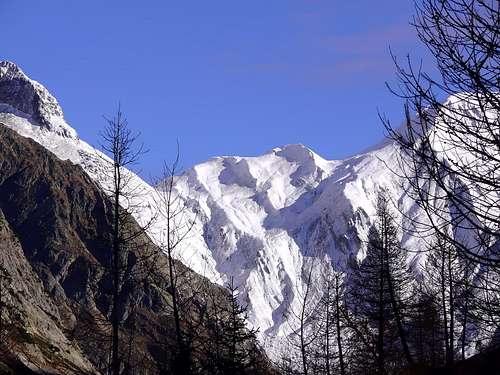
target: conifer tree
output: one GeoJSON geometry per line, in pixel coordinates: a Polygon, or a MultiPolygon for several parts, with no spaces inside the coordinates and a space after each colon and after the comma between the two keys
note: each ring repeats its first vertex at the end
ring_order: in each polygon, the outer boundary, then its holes
{"type": "Polygon", "coordinates": [[[230,283],[226,286],[229,293],[229,319],[225,322],[223,331],[224,333],[224,342],[227,352],[225,370],[225,374],[243,374],[248,369],[255,365],[255,341],[258,330],[247,327],[248,315],[246,306],[240,305],[238,301],[239,293],[234,284],[233,278],[231,278],[230,283]]]}
{"type": "Polygon", "coordinates": [[[441,334],[442,330],[442,322],[439,314],[440,308],[437,299],[425,291],[424,281],[420,280],[413,290],[414,302],[412,306],[409,327],[409,341],[414,349],[415,357],[415,362],[422,367],[427,367],[436,368],[443,362],[445,357],[443,339],[441,334]]]}
{"type": "Polygon", "coordinates": [[[464,359],[468,339],[467,335],[471,305],[473,296],[472,275],[471,263],[467,259],[462,258],[453,244],[447,242],[445,238],[438,236],[436,240],[430,245],[423,273],[425,281],[424,294],[436,304],[441,330],[432,334],[440,337],[445,353],[445,364],[449,366],[455,361],[456,355],[459,351],[464,359]]]}
{"type": "Polygon", "coordinates": [[[238,288],[234,285],[234,279],[232,277],[226,287],[226,292],[223,296],[211,295],[212,305],[210,314],[207,318],[207,326],[208,332],[203,344],[202,356],[204,359],[203,369],[206,373],[222,375],[241,375],[246,374],[252,371],[256,373],[259,360],[257,356],[261,354],[256,345],[256,335],[258,330],[247,326],[248,317],[247,306],[242,305],[238,302],[239,296],[238,288]]]}
{"type": "Polygon", "coordinates": [[[399,242],[395,218],[388,205],[388,199],[384,193],[380,193],[377,202],[377,215],[376,220],[369,231],[366,257],[359,265],[355,264],[352,270],[352,278],[350,287],[351,307],[357,319],[365,320],[370,328],[364,340],[375,354],[374,363],[369,361],[365,364],[380,374],[388,372],[397,367],[405,360],[407,365],[413,365],[413,359],[408,342],[406,325],[409,311],[407,292],[410,288],[412,282],[406,264],[406,259],[399,242]]]}

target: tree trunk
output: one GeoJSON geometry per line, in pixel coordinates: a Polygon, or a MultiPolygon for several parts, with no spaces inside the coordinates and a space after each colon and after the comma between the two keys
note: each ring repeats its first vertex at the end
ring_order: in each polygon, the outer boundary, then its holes
{"type": "Polygon", "coordinates": [[[449,356],[447,361],[450,366],[454,360],[454,322],[455,324],[454,313],[454,291],[453,278],[452,261],[451,250],[447,248],[448,262],[448,272],[449,294],[449,310],[450,318],[449,341],[449,356]]]}
{"type": "Polygon", "coordinates": [[[468,310],[469,306],[468,307],[469,301],[469,292],[470,294],[469,285],[469,265],[470,264],[466,263],[466,270],[464,279],[466,284],[465,288],[465,297],[464,295],[465,300],[464,303],[465,303],[463,311],[462,333],[461,344],[461,350],[462,360],[465,360],[465,347],[466,337],[467,325],[468,321],[467,320],[469,312],[468,310]]]}
{"type": "Polygon", "coordinates": [[[115,179],[114,204],[113,241],[113,263],[112,267],[113,287],[113,295],[112,318],[112,364],[111,366],[113,375],[119,375],[120,370],[119,347],[119,318],[118,313],[120,273],[120,230],[119,225],[120,183],[121,177],[120,166],[115,163],[114,169],[115,179]]]}
{"type": "Polygon", "coordinates": [[[444,250],[441,256],[441,276],[440,274],[441,282],[441,287],[442,311],[443,317],[444,333],[445,349],[446,363],[448,363],[450,356],[449,352],[450,352],[449,342],[448,327],[447,311],[446,304],[446,283],[445,276],[446,278],[445,265],[445,255],[444,250]]]}
{"type": "Polygon", "coordinates": [[[330,317],[331,311],[330,313],[331,293],[331,280],[328,280],[327,292],[326,309],[326,323],[325,327],[326,337],[325,360],[326,372],[327,375],[331,375],[330,362],[330,330],[331,326],[330,317]]]}
{"type": "Polygon", "coordinates": [[[343,351],[342,344],[341,335],[340,312],[340,290],[338,282],[339,275],[335,275],[335,288],[336,316],[337,346],[339,355],[339,359],[340,369],[341,375],[346,375],[343,351]]]}
{"type": "Polygon", "coordinates": [[[400,339],[403,349],[404,354],[406,358],[408,365],[413,365],[413,359],[410,352],[406,338],[403,325],[399,306],[398,305],[395,294],[389,267],[389,259],[387,247],[388,245],[386,242],[384,252],[386,257],[386,261],[387,281],[391,302],[391,304],[395,318],[400,339]]]}
{"type": "Polygon", "coordinates": [[[305,313],[305,300],[302,308],[300,326],[300,345],[302,360],[303,373],[304,375],[308,375],[307,356],[306,350],[304,325],[305,325],[304,317],[305,313]]]}
{"type": "Polygon", "coordinates": [[[384,273],[384,263],[383,254],[381,250],[380,255],[380,278],[379,301],[379,322],[377,344],[377,355],[378,373],[379,375],[384,373],[384,327],[385,323],[384,318],[384,273]]]}

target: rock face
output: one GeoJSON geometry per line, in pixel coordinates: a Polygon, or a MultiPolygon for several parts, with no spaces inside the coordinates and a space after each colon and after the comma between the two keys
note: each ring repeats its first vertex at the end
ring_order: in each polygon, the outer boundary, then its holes
{"type": "Polygon", "coordinates": [[[93,367],[81,351],[79,347],[70,343],[64,333],[64,323],[61,318],[61,314],[55,301],[48,297],[41,281],[24,254],[22,246],[16,234],[10,227],[4,215],[0,211],[0,258],[3,266],[8,270],[11,277],[11,285],[17,298],[9,298],[9,304],[15,305],[22,315],[22,323],[17,331],[9,330],[9,344],[15,347],[13,355],[6,358],[2,355],[2,363],[17,371],[26,371],[30,369],[37,372],[41,370],[48,371],[56,371],[57,368],[66,366],[84,371],[91,371],[93,367]]]}
{"type": "Polygon", "coordinates": [[[41,344],[29,344],[22,350],[27,352],[25,360],[27,364],[34,365],[44,370],[55,370],[55,364],[50,364],[45,351],[55,347],[56,365],[67,362],[83,370],[91,370],[92,366],[79,347],[71,345],[64,332],[74,324],[76,318],[72,312],[68,288],[85,288],[85,284],[69,286],[68,281],[75,277],[75,261],[90,255],[89,251],[98,252],[104,249],[85,245],[85,234],[92,222],[93,212],[104,216],[104,201],[87,176],[68,162],[62,162],[33,142],[22,138],[2,125],[0,131],[0,232],[2,236],[0,257],[4,266],[13,278],[13,287],[21,302],[21,314],[26,320],[23,325],[29,337],[36,337],[41,344]],[[79,206],[83,199],[88,199],[87,203],[79,206]]]}
{"type": "MultiPolygon", "coordinates": [[[[58,374],[67,373],[96,373],[106,359],[106,342],[98,341],[98,336],[107,330],[99,322],[109,311],[109,277],[104,271],[110,262],[111,234],[110,205],[108,200],[84,171],[68,161],[62,161],[32,140],[25,139],[0,123],[0,264],[12,279],[9,300],[16,309],[16,313],[5,313],[13,326],[8,338],[10,345],[14,345],[14,357],[5,358],[0,355],[0,361],[12,368],[23,365],[34,371],[58,374]],[[92,329],[84,325],[85,317],[91,317],[92,329]]],[[[168,289],[161,256],[155,260],[159,277],[144,279],[141,285],[126,284],[121,294],[123,319],[131,315],[133,301],[141,301],[139,306],[134,308],[134,318],[138,328],[134,352],[148,356],[141,367],[153,369],[161,359],[158,355],[158,343],[174,342],[168,289]]],[[[157,250],[146,236],[141,236],[141,245],[129,251],[127,268],[134,272],[139,269],[139,257],[148,249],[157,250]]],[[[221,289],[179,264],[181,280],[190,279],[189,286],[202,284],[217,295],[223,295],[221,289]]]]}
{"type": "Polygon", "coordinates": [[[67,137],[71,137],[76,136],[76,132],[68,126],[61,126],[61,121],[63,117],[63,112],[56,100],[44,87],[37,82],[32,80],[28,80],[22,71],[13,63],[6,61],[0,61],[0,94],[3,111],[10,111],[25,116],[31,121],[57,134],[67,137]]]}

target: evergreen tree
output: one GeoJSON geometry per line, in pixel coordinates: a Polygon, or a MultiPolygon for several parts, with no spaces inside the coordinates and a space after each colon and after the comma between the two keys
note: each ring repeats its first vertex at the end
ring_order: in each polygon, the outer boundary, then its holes
{"type": "Polygon", "coordinates": [[[254,366],[255,362],[255,344],[257,329],[248,329],[247,324],[248,317],[247,306],[243,306],[238,303],[238,299],[239,293],[237,289],[234,285],[234,281],[232,277],[227,287],[229,294],[229,319],[225,322],[224,329],[224,343],[227,353],[226,359],[225,374],[243,374],[248,369],[254,366]]]}
{"type": "MultiPolygon", "coordinates": [[[[406,323],[408,318],[409,309],[407,292],[410,288],[412,282],[407,269],[406,260],[398,239],[398,234],[394,216],[388,206],[388,199],[384,193],[380,193],[377,202],[377,218],[375,224],[369,230],[366,258],[358,265],[353,265],[350,293],[352,309],[356,319],[363,320],[369,327],[368,331],[357,333],[365,335],[364,340],[367,344],[364,350],[371,349],[375,355],[372,361],[366,361],[365,365],[380,374],[395,371],[405,360],[408,366],[413,364],[413,358],[408,344],[406,323]]],[[[367,357],[362,352],[360,357],[367,357]]]]}
{"type": "Polygon", "coordinates": [[[256,345],[256,334],[258,330],[248,327],[247,324],[248,317],[247,306],[240,305],[238,301],[239,295],[238,289],[235,286],[232,277],[226,288],[227,292],[224,297],[212,296],[213,306],[207,325],[208,331],[207,336],[203,344],[203,356],[205,359],[202,367],[204,371],[211,374],[228,375],[240,375],[249,373],[250,371],[257,372],[257,366],[259,351],[256,345]]]}
{"type": "Polygon", "coordinates": [[[417,364],[423,367],[427,367],[436,368],[440,364],[444,362],[445,355],[444,350],[444,342],[441,334],[442,330],[442,322],[439,315],[440,307],[435,297],[425,292],[424,286],[424,282],[421,280],[414,289],[413,293],[415,301],[412,307],[411,318],[409,324],[409,329],[410,333],[409,340],[412,344],[415,354],[415,360],[417,364]]]}
{"type": "Polygon", "coordinates": [[[461,353],[463,359],[465,355],[465,349],[467,345],[467,335],[469,320],[471,300],[473,296],[472,275],[471,263],[466,259],[461,258],[457,250],[453,244],[447,242],[445,238],[438,236],[437,240],[430,245],[423,272],[425,283],[423,290],[428,299],[432,300],[436,305],[440,322],[439,326],[441,329],[437,332],[432,332],[435,336],[439,337],[445,352],[445,364],[450,365],[455,361],[457,353],[461,353]]]}

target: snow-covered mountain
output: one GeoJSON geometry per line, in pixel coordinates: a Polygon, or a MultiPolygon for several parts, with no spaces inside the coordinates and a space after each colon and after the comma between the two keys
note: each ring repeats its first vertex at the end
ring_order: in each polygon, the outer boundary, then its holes
{"type": "MultiPolygon", "coordinates": [[[[281,338],[290,330],[290,324],[284,316],[299,303],[298,296],[304,285],[304,264],[313,264],[316,272],[329,263],[337,270],[344,270],[350,257],[363,257],[368,228],[374,217],[377,193],[381,188],[386,189],[396,204],[410,215],[419,215],[417,207],[405,194],[404,190],[391,169],[396,168],[397,148],[388,140],[363,153],[344,160],[327,161],[303,145],[289,145],[276,148],[261,156],[253,157],[217,157],[192,167],[177,178],[175,189],[189,209],[187,218],[196,221],[194,229],[182,244],[178,257],[194,270],[221,284],[232,277],[243,292],[240,298],[249,305],[251,323],[260,328],[260,339],[273,354],[281,338]]],[[[22,135],[33,139],[62,159],[81,165],[94,181],[105,188],[109,182],[106,172],[108,158],[78,137],[77,133],[64,120],[63,113],[55,98],[40,84],[30,79],[13,63],[0,61],[0,122],[22,135]]],[[[133,174],[134,183],[141,188],[141,194],[133,204],[140,207],[134,214],[139,221],[146,222],[155,215],[155,189],[133,174]]],[[[149,233],[154,242],[160,243],[164,223],[160,218],[151,226],[149,233]]],[[[403,238],[403,245],[411,247],[412,237],[403,238]]],[[[416,255],[410,255],[408,263],[420,261],[416,255]]]]}

